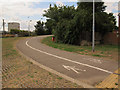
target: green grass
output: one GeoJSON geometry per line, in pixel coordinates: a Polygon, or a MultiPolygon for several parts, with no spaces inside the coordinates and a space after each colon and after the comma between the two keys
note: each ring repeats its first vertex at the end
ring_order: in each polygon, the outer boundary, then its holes
{"type": "Polygon", "coordinates": [[[118,83],[115,83],[115,85],[118,85],[118,83]]]}
{"type": "Polygon", "coordinates": [[[29,76],[32,78],[34,78],[34,76],[29,76]]]}
{"type": "MultiPolygon", "coordinates": [[[[47,37],[43,39],[42,42],[43,43],[55,48],[61,49],[67,51],[73,52],[80,51],[84,51],[82,48],[81,50],[79,46],[75,46],[66,44],[56,43],[52,42],[51,38],[53,37],[47,37]]],[[[87,47],[85,48],[90,50],[90,48],[87,47]]]]}
{"type": "Polygon", "coordinates": [[[94,54],[92,56],[100,57],[104,57],[104,55],[94,54]]]}
{"type": "Polygon", "coordinates": [[[49,72],[49,75],[51,75],[53,74],[49,72]]]}
{"type": "Polygon", "coordinates": [[[57,77],[57,79],[62,80],[60,79],[64,79],[61,77],[57,77]]]}
{"type": "Polygon", "coordinates": [[[2,38],[2,55],[3,57],[16,56],[18,55],[17,51],[14,49],[14,45],[13,44],[16,40],[21,39],[17,37],[15,38],[2,38]]]}
{"type": "Polygon", "coordinates": [[[41,42],[42,42],[42,43],[54,48],[55,48],[67,51],[72,52],[78,53],[84,55],[90,55],[98,57],[105,57],[110,54],[113,54],[110,52],[117,52],[118,48],[118,46],[116,45],[96,45],[95,48],[95,53],[92,53],[92,46],[78,46],[65,44],[53,42],[52,40],[52,36],[44,38],[41,42]]]}

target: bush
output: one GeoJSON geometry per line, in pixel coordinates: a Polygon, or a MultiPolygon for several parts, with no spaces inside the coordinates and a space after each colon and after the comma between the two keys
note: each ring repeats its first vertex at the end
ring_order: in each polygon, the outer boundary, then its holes
{"type": "Polygon", "coordinates": [[[16,29],[11,29],[10,32],[10,34],[19,34],[20,30],[16,29]]]}
{"type": "Polygon", "coordinates": [[[23,36],[21,37],[28,36],[29,36],[29,33],[31,32],[23,30],[11,29],[10,32],[10,34],[14,34],[12,35],[18,34],[18,36],[23,36]]]}

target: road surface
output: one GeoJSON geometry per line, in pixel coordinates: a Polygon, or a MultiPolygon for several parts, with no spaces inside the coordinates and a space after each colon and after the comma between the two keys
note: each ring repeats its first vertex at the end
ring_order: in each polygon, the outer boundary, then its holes
{"type": "Polygon", "coordinates": [[[53,70],[57,71],[58,73],[62,73],[62,74],[74,79],[78,81],[80,81],[92,86],[93,86],[103,80],[108,76],[114,72],[118,67],[118,65],[116,61],[113,61],[109,60],[109,61],[98,59],[94,57],[90,56],[82,55],[75,53],[64,51],[50,47],[39,42],[45,37],[48,37],[46,36],[37,36],[39,37],[34,37],[22,40],[19,41],[16,45],[17,49],[25,55],[30,58],[43,65],[52,69],[53,70]]]}

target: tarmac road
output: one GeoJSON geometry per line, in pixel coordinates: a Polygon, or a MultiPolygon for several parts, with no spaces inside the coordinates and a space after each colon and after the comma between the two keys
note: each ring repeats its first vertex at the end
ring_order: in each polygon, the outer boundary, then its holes
{"type": "Polygon", "coordinates": [[[58,73],[62,73],[62,74],[74,79],[78,81],[80,81],[87,84],[91,86],[93,86],[97,83],[103,80],[108,76],[114,72],[118,67],[118,63],[116,61],[108,60],[109,61],[105,60],[97,59],[97,58],[90,56],[82,55],[70,52],[64,51],[50,47],[39,42],[45,37],[47,37],[47,35],[44,36],[42,36],[34,37],[22,40],[19,41],[16,46],[18,50],[24,54],[26,56],[47,67],[48,67],[58,72],[58,73]]]}

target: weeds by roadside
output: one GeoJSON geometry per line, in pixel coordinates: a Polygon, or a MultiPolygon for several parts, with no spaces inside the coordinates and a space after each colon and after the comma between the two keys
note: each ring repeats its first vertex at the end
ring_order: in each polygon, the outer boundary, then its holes
{"type": "Polygon", "coordinates": [[[67,51],[72,52],[78,53],[82,55],[88,55],[102,58],[107,59],[112,59],[117,61],[118,59],[118,46],[116,45],[96,45],[95,48],[95,52],[92,52],[92,47],[90,46],[79,46],[64,44],[52,42],[52,38],[51,40],[52,37],[51,36],[49,37],[44,38],[41,42],[42,42],[42,43],[54,48],[55,48],[67,51]]]}

